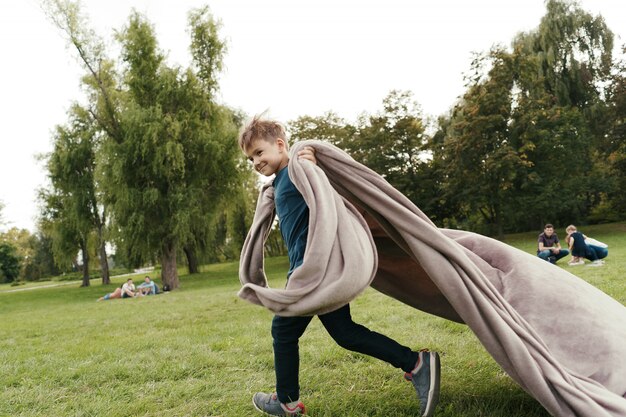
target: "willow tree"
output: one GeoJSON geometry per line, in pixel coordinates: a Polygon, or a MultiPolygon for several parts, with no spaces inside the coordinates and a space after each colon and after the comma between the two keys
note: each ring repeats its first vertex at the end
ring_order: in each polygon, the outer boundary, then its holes
{"type": "Polygon", "coordinates": [[[90,89],[91,110],[106,135],[101,157],[102,185],[115,231],[118,247],[127,251],[127,258],[139,261],[152,259],[155,255],[161,260],[163,282],[173,288],[178,287],[177,254],[184,247],[192,247],[212,224],[221,202],[239,180],[236,128],[231,111],[216,102],[217,79],[226,45],[218,36],[219,23],[213,19],[206,7],[189,13],[189,26],[191,35],[192,67],[186,69],[176,66],[168,66],[160,49],[152,26],[142,14],[133,11],[126,26],[116,34],[121,47],[121,61],[116,65],[115,61],[106,58],[75,3],[56,0],[50,3],[49,14],[75,48],[88,73],[85,82],[90,89]]]}
{"type": "Polygon", "coordinates": [[[82,256],[83,274],[83,286],[89,286],[89,271],[90,259],[89,240],[92,235],[96,234],[103,285],[110,282],[104,231],[106,224],[106,217],[104,207],[100,200],[96,186],[96,154],[98,147],[98,131],[93,120],[87,111],[78,105],[73,105],[69,113],[69,120],[67,124],[57,126],[53,142],[53,151],[48,155],[46,167],[52,188],[42,192],[43,213],[47,226],[52,233],[57,256],[64,258],[73,257],[79,250],[82,256]]]}

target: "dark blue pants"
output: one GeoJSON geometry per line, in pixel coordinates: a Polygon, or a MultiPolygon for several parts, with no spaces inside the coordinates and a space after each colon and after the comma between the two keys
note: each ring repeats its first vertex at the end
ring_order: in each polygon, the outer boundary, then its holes
{"type": "Polygon", "coordinates": [[[593,261],[605,258],[608,254],[608,249],[593,245],[587,245],[585,252],[585,258],[590,260],[593,261]]]}
{"type": "MultiPolygon", "coordinates": [[[[339,309],[329,313],[318,316],[325,328],[338,345],[346,349],[368,355],[383,360],[398,368],[402,369],[406,372],[410,372],[416,365],[418,353],[381,334],[372,331],[361,325],[354,322],[351,317],[349,303],[339,309]]],[[[313,317],[288,317],[274,316],[272,323],[272,331],[276,380],[276,389],[279,400],[284,403],[290,402],[299,399],[299,349],[298,342],[313,317]]]]}

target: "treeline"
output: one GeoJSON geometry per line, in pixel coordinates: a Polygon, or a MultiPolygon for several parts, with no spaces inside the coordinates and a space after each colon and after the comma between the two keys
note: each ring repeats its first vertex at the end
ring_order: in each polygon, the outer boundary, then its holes
{"type": "MultiPolygon", "coordinates": [[[[163,281],[175,289],[178,285],[177,265],[185,261],[192,273],[200,263],[236,259],[251,221],[259,182],[237,148],[236,134],[246,115],[217,101],[218,77],[227,47],[219,35],[219,23],[206,8],[190,11],[188,21],[192,62],[189,68],[167,65],[151,25],[143,15],[133,12],[116,37],[121,52],[118,60],[108,56],[103,42],[92,32],[77,3],[59,0],[48,0],[46,10],[74,50],[85,71],[82,81],[87,100],[72,105],[65,123],[55,127],[53,151],[44,158],[51,184],[40,191],[41,218],[30,246],[39,248],[41,257],[47,254],[45,271],[26,273],[24,256],[21,275],[32,279],[56,272],[83,268],[83,285],[89,285],[90,271],[97,264],[104,283],[109,282],[110,247],[114,247],[116,264],[128,267],[160,263],[163,281]]],[[[466,91],[449,112],[435,121],[423,114],[410,91],[392,91],[383,101],[382,109],[377,114],[363,114],[354,122],[348,122],[332,112],[319,116],[304,115],[287,124],[293,140],[322,139],[337,145],[380,174],[413,201],[439,226],[465,229],[500,237],[506,232],[540,230],[543,224],[590,223],[621,220],[626,217],[626,130],[626,63],[613,60],[613,35],[602,18],[589,15],[573,1],[548,0],[544,17],[535,30],[517,35],[509,47],[499,46],[476,56],[466,75],[466,91]]],[[[266,249],[271,253],[285,251],[278,235],[272,233],[266,249]]]]}
{"type": "Polygon", "coordinates": [[[393,92],[383,101],[383,109],[376,115],[362,115],[354,125],[331,113],[316,117],[304,116],[291,123],[292,135],[298,139],[322,138],[344,148],[356,159],[385,176],[388,181],[411,199],[439,226],[465,229],[500,237],[506,232],[539,230],[548,222],[561,226],[571,223],[594,223],[620,220],[626,218],[626,131],[626,67],[624,61],[613,62],[613,35],[601,17],[595,17],[580,9],[574,1],[546,1],[547,11],[536,30],[516,36],[510,48],[495,46],[487,53],[476,55],[466,79],[466,89],[461,99],[429,129],[427,121],[409,92],[393,92]]]}

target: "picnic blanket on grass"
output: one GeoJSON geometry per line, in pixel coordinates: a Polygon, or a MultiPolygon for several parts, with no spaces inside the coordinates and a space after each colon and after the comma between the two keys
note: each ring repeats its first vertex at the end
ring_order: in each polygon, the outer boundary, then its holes
{"type": "Polygon", "coordinates": [[[269,288],[263,268],[263,247],[275,216],[272,187],[269,183],[261,190],[253,223],[243,248],[240,264],[241,297],[284,316],[321,314],[339,308],[352,300],[369,286],[420,310],[468,325],[486,349],[511,378],[536,399],[553,415],[561,417],[626,417],[626,307],[600,290],[562,269],[501,242],[470,232],[437,228],[414,204],[377,174],[332,145],[316,141],[297,142],[291,149],[289,175],[309,206],[309,234],[303,264],[293,272],[284,290],[269,288]],[[306,145],[316,148],[317,165],[293,156],[306,145]]]}

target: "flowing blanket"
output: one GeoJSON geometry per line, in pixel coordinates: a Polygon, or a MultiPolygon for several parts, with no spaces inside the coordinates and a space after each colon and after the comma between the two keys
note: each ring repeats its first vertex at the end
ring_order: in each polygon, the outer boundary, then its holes
{"type": "Polygon", "coordinates": [[[263,247],[275,216],[272,186],[266,185],[259,196],[254,221],[243,248],[240,264],[241,297],[284,316],[321,314],[339,308],[353,299],[370,285],[382,292],[420,310],[468,325],[495,360],[518,384],[555,416],[626,417],[626,307],[593,286],[562,269],[498,241],[474,233],[437,228],[414,204],[377,174],[332,145],[316,141],[298,142],[292,147],[288,173],[310,208],[308,242],[303,264],[293,272],[284,290],[269,288],[263,267],[263,247]],[[316,148],[317,165],[293,156],[306,145],[316,148]]]}

